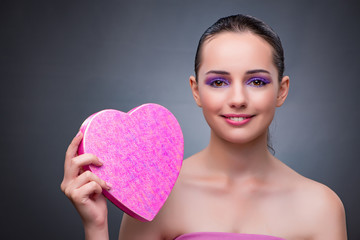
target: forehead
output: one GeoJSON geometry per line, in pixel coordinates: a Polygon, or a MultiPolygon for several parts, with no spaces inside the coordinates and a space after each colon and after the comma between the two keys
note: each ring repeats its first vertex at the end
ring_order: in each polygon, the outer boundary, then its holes
{"type": "Polygon", "coordinates": [[[276,73],[276,69],[273,63],[273,50],[270,44],[266,42],[263,38],[250,32],[223,32],[216,35],[204,42],[201,55],[202,59],[199,72],[206,71],[210,69],[219,69],[229,71],[247,71],[251,69],[264,69],[276,73]]]}

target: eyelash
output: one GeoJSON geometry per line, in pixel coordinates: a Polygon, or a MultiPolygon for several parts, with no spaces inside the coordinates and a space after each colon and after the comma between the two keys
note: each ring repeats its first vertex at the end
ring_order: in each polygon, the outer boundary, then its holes
{"type": "Polygon", "coordinates": [[[209,79],[211,80],[207,81],[207,84],[215,88],[220,88],[225,87],[230,84],[228,80],[221,78],[215,78],[213,79],[209,79]],[[218,84],[216,83],[221,84],[222,84],[221,86],[217,86],[214,84],[218,84]]]}
{"type": "Polygon", "coordinates": [[[262,87],[270,83],[270,81],[264,78],[257,77],[253,77],[255,78],[252,78],[247,81],[246,80],[246,85],[248,85],[254,87],[262,87]],[[254,85],[255,82],[261,85],[254,85]]]}

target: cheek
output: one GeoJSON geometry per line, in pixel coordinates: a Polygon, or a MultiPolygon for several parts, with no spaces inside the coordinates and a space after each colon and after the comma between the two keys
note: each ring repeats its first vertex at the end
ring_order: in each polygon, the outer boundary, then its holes
{"type": "Polygon", "coordinates": [[[277,96],[276,91],[272,90],[271,91],[257,92],[257,93],[252,95],[253,97],[252,101],[254,105],[252,105],[260,111],[273,112],[275,112],[276,104],[276,98],[277,96]]]}
{"type": "Polygon", "coordinates": [[[223,98],[226,97],[224,94],[219,94],[219,92],[218,92],[207,90],[203,91],[200,91],[199,94],[201,101],[202,107],[205,111],[207,109],[211,110],[215,110],[223,106],[223,98]]]}

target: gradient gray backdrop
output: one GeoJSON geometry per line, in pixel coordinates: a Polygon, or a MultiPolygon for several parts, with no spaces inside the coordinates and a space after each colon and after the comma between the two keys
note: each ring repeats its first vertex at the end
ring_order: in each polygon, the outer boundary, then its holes
{"type": "MultiPolygon", "coordinates": [[[[301,174],[330,186],[342,199],[346,209],[349,239],[360,239],[359,176],[360,158],[359,133],[359,103],[360,9],[357,1],[205,1],[201,0],[135,1],[130,2],[109,0],[95,1],[0,1],[0,15],[1,37],[0,41],[1,145],[1,239],[82,239],[83,233],[81,221],[75,210],[59,188],[63,173],[64,154],[69,143],[84,119],[91,114],[105,108],[112,108],[127,111],[143,103],[151,102],[163,105],[172,111],[182,125],[185,141],[185,158],[207,146],[209,130],[200,110],[193,101],[187,78],[193,73],[193,60],[198,40],[203,31],[220,17],[238,13],[250,14],[264,20],[278,32],[285,48],[286,72],[291,77],[291,90],[285,105],[279,109],[271,130],[276,156],[301,174]]],[[[121,211],[109,203],[110,238],[116,239],[122,215],[121,211]]]]}

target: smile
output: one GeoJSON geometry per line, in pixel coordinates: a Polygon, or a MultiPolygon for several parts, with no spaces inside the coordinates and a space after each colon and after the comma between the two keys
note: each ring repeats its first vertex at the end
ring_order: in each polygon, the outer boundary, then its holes
{"type": "Polygon", "coordinates": [[[251,120],[254,115],[240,114],[228,114],[226,115],[222,115],[222,117],[224,117],[227,123],[231,124],[232,125],[238,126],[243,125],[247,123],[251,120]]]}
{"type": "Polygon", "coordinates": [[[242,121],[246,119],[247,118],[241,117],[229,117],[228,119],[232,120],[233,121],[242,121]]]}

